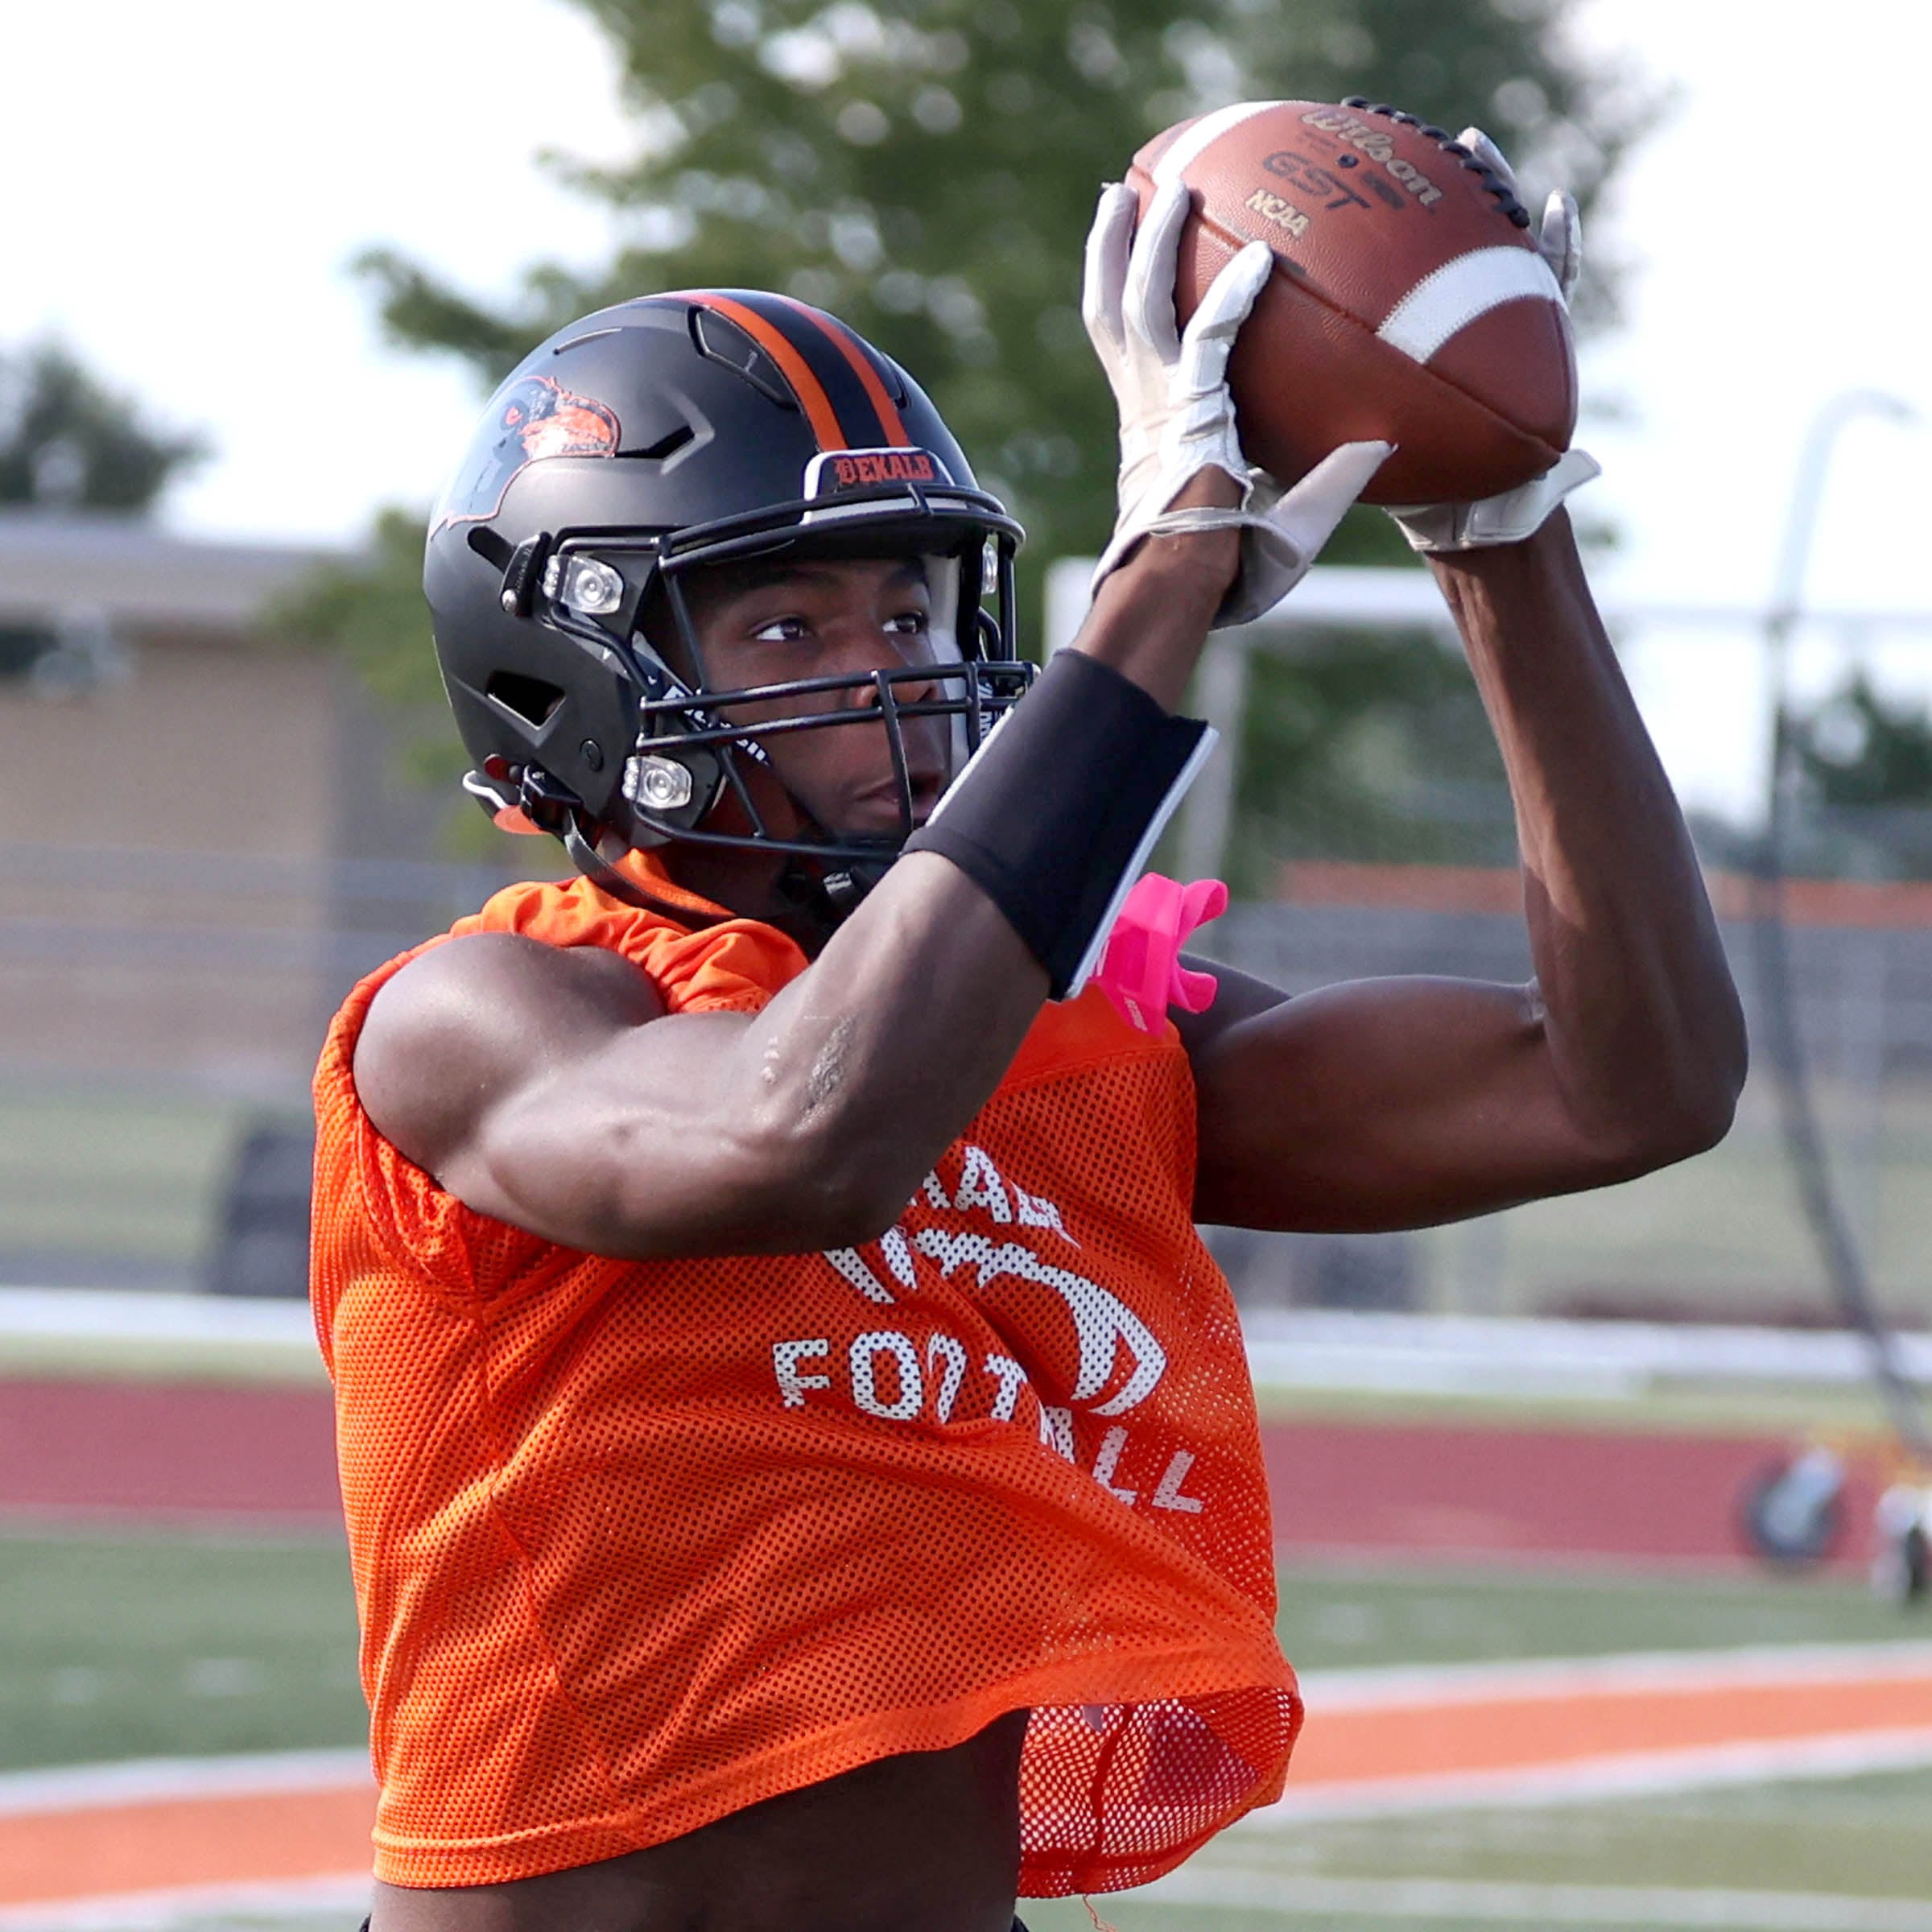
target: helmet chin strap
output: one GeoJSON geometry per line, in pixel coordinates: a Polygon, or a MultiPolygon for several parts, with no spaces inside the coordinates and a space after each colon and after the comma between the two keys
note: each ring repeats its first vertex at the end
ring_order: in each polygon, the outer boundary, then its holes
{"type": "Polygon", "coordinates": [[[566,851],[580,873],[606,894],[637,909],[664,914],[694,930],[703,930],[724,923],[724,915],[702,914],[654,896],[606,861],[590,839],[586,838],[578,812],[566,812],[559,835],[566,851]]]}
{"type": "MultiPolygon", "coordinates": [[[[655,895],[607,860],[586,829],[590,822],[578,803],[548,795],[541,781],[522,786],[526,815],[554,831],[578,872],[605,894],[635,909],[667,914],[691,930],[704,930],[723,923],[731,914],[704,914],[655,895]]],[[[822,862],[795,853],[787,859],[775,882],[779,896],[831,929],[843,923],[882,879],[899,853],[897,840],[877,840],[877,856],[844,860],[830,869],[822,862]]],[[[808,824],[824,829],[808,807],[794,797],[792,802],[808,824]]]]}
{"type": "MultiPolygon", "coordinates": [[[[877,859],[846,862],[836,870],[826,871],[813,861],[794,856],[786,865],[776,884],[781,896],[832,928],[843,923],[882,879],[898,855],[897,846],[882,846],[877,859]]],[[[691,930],[704,930],[724,923],[728,914],[704,914],[654,895],[606,860],[586,834],[579,813],[566,812],[558,836],[579,873],[606,894],[636,909],[665,914],[691,930]]]]}
{"type": "Polygon", "coordinates": [[[882,848],[877,860],[847,861],[835,869],[826,870],[811,861],[795,857],[780,877],[780,890],[787,896],[811,907],[836,926],[848,917],[884,877],[898,855],[897,845],[882,848]]]}
{"type": "Polygon", "coordinates": [[[832,865],[794,854],[779,877],[778,889],[784,895],[836,927],[852,914],[882,879],[900,853],[899,840],[836,835],[804,802],[787,791],[786,795],[804,821],[829,843],[876,846],[876,856],[844,859],[832,865]]]}

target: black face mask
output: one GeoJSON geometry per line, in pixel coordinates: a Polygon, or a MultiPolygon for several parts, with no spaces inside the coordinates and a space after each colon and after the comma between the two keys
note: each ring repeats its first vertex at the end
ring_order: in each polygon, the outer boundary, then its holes
{"type": "MultiPolygon", "coordinates": [[[[588,539],[562,548],[545,572],[551,583],[569,588],[597,568],[612,610],[601,619],[555,597],[545,612],[547,621],[612,649],[617,622],[631,625],[623,646],[643,696],[638,707],[638,736],[621,785],[629,824],[612,818],[610,828],[635,846],[677,844],[763,850],[799,860],[791,876],[835,881],[832,903],[855,906],[919,823],[916,774],[908,758],[905,727],[910,720],[944,720],[952,777],[1031,683],[1038,667],[1016,655],[1012,625],[1012,536],[975,533],[975,541],[953,554],[929,555],[929,566],[952,578],[935,601],[939,635],[953,642],[930,660],[859,673],[732,687],[714,682],[686,593],[696,572],[750,559],[839,556],[827,539],[775,543],[769,531],[715,535],[694,530],[646,548],[588,539]],[[774,832],[746,777],[750,766],[770,768],[768,741],[796,733],[857,729],[886,731],[898,795],[899,824],[890,833],[851,835],[821,827],[800,799],[791,801],[811,829],[790,838],[774,832]],[[732,709],[778,704],[800,708],[749,729],[728,718],[732,709]],[[729,795],[749,830],[723,832],[706,823],[729,795]]],[[[849,526],[845,554],[877,556],[892,535],[930,535],[931,526],[869,517],[849,526]]],[[[902,493],[887,497],[888,509],[903,503],[902,493]]]]}

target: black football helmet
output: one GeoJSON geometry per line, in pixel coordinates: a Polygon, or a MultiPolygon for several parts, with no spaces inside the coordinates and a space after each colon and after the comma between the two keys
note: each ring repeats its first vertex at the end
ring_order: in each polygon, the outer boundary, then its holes
{"type": "Polygon", "coordinates": [[[597,312],[559,332],[526,357],[497,390],[469,454],[432,518],[423,575],[444,683],[475,767],[464,782],[500,823],[552,832],[600,886],[642,903],[605,854],[676,841],[762,848],[791,856],[787,883],[837,916],[857,902],[913,829],[914,804],[900,722],[937,714],[952,720],[955,770],[1031,679],[1014,635],[1013,556],[1023,532],[997,499],[977,487],[964,456],[930,401],[896,364],[834,318],[791,299],[756,291],[699,291],[643,297],[597,312]],[[684,594],[694,571],[782,553],[789,557],[922,555],[927,560],[935,658],[902,668],[731,690],[712,683],[684,594]],[[776,837],[745,782],[745,760],[770,763],[762,738],[857,724],[886,729],[898,778],[901,824],[896,836],[776,837]],[[800,708],[751,734],[727,716],[733,705],[778,700],[800,708]],[[729,791],[747,832],[706,824],[729,791]]]}

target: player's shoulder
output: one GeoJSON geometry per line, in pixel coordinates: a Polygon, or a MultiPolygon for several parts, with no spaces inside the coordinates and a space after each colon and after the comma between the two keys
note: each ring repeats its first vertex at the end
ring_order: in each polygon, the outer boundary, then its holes
{"type": "Polygon", "coordinates": [[[543,1031],[600,1018],[625,1026],[642,1023],[664,1010],[649,980],[622,956],[601,947],[556,947],[514,931],[482,931],[460,935],[427,947],[394,973],[379,989],[369,1006],[357,1049],[447,1034],[481,1046],[516,1040],[533,1025],[543,1031]]]}
{"type": "Polygon", "coordinates": [[[352,1071],[359,1100],[379,1133],[425,1168],[475,1126],[483,1113],[525,1082],[663,1013],[666,1007],[649,979],[623,956],[597,947],[557,947],[516,933],[485,931],[455,936],[427,947],[393,974],[371,1000],[354,1048],[352,1071]]]}

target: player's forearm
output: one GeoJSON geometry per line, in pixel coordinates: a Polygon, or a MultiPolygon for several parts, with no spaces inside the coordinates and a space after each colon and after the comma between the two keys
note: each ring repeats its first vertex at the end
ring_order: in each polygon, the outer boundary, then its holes
{"type": "Polygon", "coordinates": [[[766,1159],[787,1196],[782,1216],[803,1246],[845,1246],[873,1238],[892,1223],[927,1171],[993,1093],[1039,1010],[1048,989],[1046,973],[985,895],[945,859],[915,852],[901,858],[806,972],[783,990],[752,1022],[720,1103],[749,1122],[767,1144],[766,1159]]]}
{"type": "Polygon", "coordinates": [[[1546,1015],[1547,1043],[1567,1106],[1583,1133],[1644,1161],[1676,1158],[1713,1141],[1727,1128],[1746,1066],[1742,1015],[1682,815],[1620,670],[1588,592],[1567,518],[1559,513],[1532,539],[1433,560],[1461,630],[1509,771],[1521,845],[1534,960],[1546,1015]]]}
{"type": "MultiPolygon", "coordinates": [[[[824,1245],[844,1245],[879,1233],[998,1084],[1047,992],[1046,972],[997,902],[948,857],[916,850],[902,857],[803,978],[772,1003],[746,1039],[737,1084],[767,1141],[782,1150],[777,1171],[793,1176],[794,1220],[837,1233],[824,1245]]],[[[1236,561],[1232,532],[1154,539],[1107,580],[1077,646],[1170,708],[1178,703],[1236,561]]],[[[1021,782],[1008,816],[1046,811],[1054,788],[1017,771],[985,773],[968,783],[1021,782]]],[[[1235,491],[1232,482],[1216,471],[1196,479],[1191,494],[1205,502],[1235,491]]],[[[1062,804],[1074,819],[1110,801],[1085,793],[1062,804]]],[[[1091,829],[1069,823],[1070,852],[1091,829]]],[[[1083,712],[1070,725],[1099,729],[1092,714],[1083,712]]],[[[1033,890],[1056,906],[1061,898],[1037,883],[1033,890]]]]}

